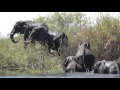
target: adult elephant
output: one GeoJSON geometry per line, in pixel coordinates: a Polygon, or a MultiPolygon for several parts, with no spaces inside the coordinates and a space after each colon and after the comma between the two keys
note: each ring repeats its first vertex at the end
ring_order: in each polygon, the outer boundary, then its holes
{"type": "Polygon", "coordinates": [[[120,73],[119,68],[119,67],[116,61],[109,61],[104,60],[100,61],[97,61],[94,66],[93,69],[94,73],[105,74],[119,74],[120,73]]]}
{"type": "Polygon", "coordinates": [[[62,48],[64,47],[67,48],[68,44],[68,39],[67,35],[63,32],[53,31],[49,29],[47,34],[46,39],[48,46],[49,53],[51,49],[56,50],[58,53],[59,56],[62,52],[62,48]]]}
{"type": "Polygon", "coordinates": [[[71,72],[69,73],[76,72],[85,72],[85,69],[78,63],[77,63],[76,59],[77,61],[76,56],[68,56],[65,60],[64,64],[65,72],[71,72]]]}
{"type": "Polygon", "coordinates": [[[51,49],[55,50],[59,53],[57,54],[60,55],[63,44],[67,49],[68,43],[68,39],[67,35],[63,32],[53,31],[50,29],[42,26],[34,29],[33,29],[27,41],[25,41],[26,43],[32,41],[30,40],[34,39],[38,41],[42,41],[45,46],[45,42],[48,46],[48,50],[50,54],[51,53],[51,49]]]}
{"type": "MultiPolygon", "coordinates": [[[[13,28],[13,29],[10,34],[9,34],[13,43],[17,43],[19,41],[15,41],[14,38],[14,34],[18,33],[23,34],[24,34],[24,41],[26,41],[28,39],[29,35],[34,28],[43,26],[47,28],[47,25],[45,23],[41,23],[32,21],[20,21],[16,22],[13,28]]],[[[24,43],[25,45],[25,49],[27,45],[26,44],[26,43],[24,43]]],[[[33,41],[33,40],[32,39],[32,41],[33,41]]]]}
{"type": "Polygon", "coordinates": [[[83,42],[79,45],[78,50],[76,54],[77,62],[87,71],[85,72],[89,72],[92,71],[92,67],[94,63],[95,57],[92,52],[90,48],[90,44],[87,42],[83,42]]]}

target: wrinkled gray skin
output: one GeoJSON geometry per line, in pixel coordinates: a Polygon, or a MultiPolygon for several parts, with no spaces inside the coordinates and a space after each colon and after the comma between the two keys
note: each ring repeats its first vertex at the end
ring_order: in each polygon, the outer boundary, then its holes
{"type": "Polygon", "coordinates": [[[48,44],[48,48],[49,54],[51,49],[52,49],[57,51],[59,56],[60,54],[61,47],[62,45],[60,44],[65,44],[65,45],[67,49],[68,43],[68,38],[64,32],[52,31],[52,30],[48,28],[46,30],[46,27],[37,27],[39,28],[34,28],[30,34],[27,42],[31,41],[31,39],[34,39],[38,41],[42,41],[41,44],[42,42],[44,46],[46,41],[47,46],[48,44]]]}
{"type": "Polygon", "coordinates": [[[76,62],[76,56],[68,56],[65,60],[64,64],[65,70],[66,73],[79,72],[85,72],[85,68],[84,70],[81,65],[76,62]]]}
{"type": "MultiPolygon", "coordinates": [[[[48,26],[44,23],[40,23],[31,21],[19,21],[17,22],[16,22],[13,28],[13,29],[10,34],[9,34],[13,43],[15,43],[19,42],[14,40],[14,35],[17,33],[24,34],[24,41],[26,41],[28,39],[29,35],[33,29],[37,27],[41,27],[41,25],[45,26],[46,27],[48,26]]],[[[24,43],[25,45],[25,49],[27,44],[25,43],[24,43]]],[[[32,39],[32,41],[33,41],[33,40],[32,39]]]]}
{"type": "Polygon", "coordinates": [[[91,49],[90,48],[90,44],[87,42],[83,42],[79,45],[78,50],[76,54],[77,61],[86,71],[87,72],[88,72],[92,71],[92,67],[94,63],[95,57],[92,53],[91,49]]]}
{"type": "Polygon", "coordinates": [[[120,74],[119,67],[116,61],[109,61],[104,60],[100,61],[97,61],[94,66],[93,69],[94,73],[105,74],[120,74]]]}
{"type": "Polygon", "coordinates": [[[24,34],[26,29],[26,23],[32,23],[32,21],[17,21],[14,26],[10,34],[9,34],[11,39],[13,43],[16,43],[19,42],[14,40],[14,35],[20,33],[20,34],[24,34]]]}
{"type": "Polygon", "coordinates": [[[40,42],[42,43],[40,44],[45,46],[45,40],[48,30],[49,29],[41,25],[40,27],[37,27],[33,29],[29,35],[28,39],[25,41],[26,45],[32,41],[33,40],[35,40],[40,42]]]}
{"type": "Polygon", "coordinates": [[[59,56],[61,53],[61,49],[62,45],[65,45],[66,49],[68,46],[68,39],[67,35],[63,32],[53,31],[50,29],[49,29],[46,37],[46,41],[48,45],[48,47],[49,53],[51,49],[56,50],[58,53],[59,56]]]}

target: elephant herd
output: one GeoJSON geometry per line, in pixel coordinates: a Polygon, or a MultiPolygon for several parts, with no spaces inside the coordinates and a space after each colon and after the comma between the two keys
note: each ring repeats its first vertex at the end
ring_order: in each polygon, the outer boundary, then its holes
{"type": "Polygon", "coordinates": [[[95,62],[95,63],[94,65],[95,57],[92,53],[91,49],[90,48],[90,44],[87,42],[83,42],[78,46],[78,50],[75,56],[68,56],[65,60],[64,64],[65,68],[65,72],[91,72],[91,71],[95,73],[104,74],[120,74],[120,62],[115,61],[117,60],[109,61],[103,60],[95,62]]]}
{"type": "Polygon", "coordinates": [[[35,40],[40,42],[42,46],[45,46],[46,43],[48,46],[48,51],[50,54],[51,50],[51,49],[56,50],[58,53],[59,56],[61,51],[60,50],[62,44],[64,44],[67,48],[68,44],[68,39],[67,35],[63,32],[54,31],[49,28],[45,23],[42,23],[30,21],[19,21],[17,22],[16,22],[13,28],[13,29],[10,34],[7,34],[11,36],[10,37],[13,43],[15,43],[19,42],[14,40],[14,35],[17,33],[24,34],[24,47],[25,49],[30,42],[33,44],[35,44],[35,40]]]}
{"type": "MultiPolygon", "coordinates": [[[[67,35],[63,32],[54,31],[49,28],[45,23],[42,23],[30,21],[20,21],[16,22],[13,28],[13,29],[10,34],[9,33],[11,39],[13,43],[15,43],[19,42],[14,40],[14,35],[17,33],[24,34],[24,47],[25,49],[30,42],[35,45],[35,40],[40,42],[41,44],[41,46],[45,46],[47,43],[48,47],[48,52],[51,53],[51,49],[56,50],[59,56],[61,55],[61,48],[63,44],[67,49],[68,45],[68,39],[67,35]]],[[[67,72],[89,72],[93,71],[94,73],[107,74],[119,74],[120,72],[120,64],[114,60],[115,61],[109,61],[103,60],[95,62],[95,57],[92,52],[90,48],[90,46],[89,42],[82,42],[82,43],[78,45],[78,50],[77,48],[76,55],[74,56],[68,56],[64,61],[64,71],[67,72]]]]}

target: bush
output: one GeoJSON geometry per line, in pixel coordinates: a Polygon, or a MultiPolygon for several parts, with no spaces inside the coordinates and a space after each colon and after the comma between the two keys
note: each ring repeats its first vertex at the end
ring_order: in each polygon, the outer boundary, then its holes
{"type": "Polygon", "coordinates": [[[8,74],[8,69],[10,69],[10,71],[16,71],[14,70],[21,72],[18,74],[24,74],[28,73],[31,74],[35,74],[40,73],[38,74],[45,73],[56,73],[63,72],[63,64],[64,60],[67,56],[74,55],[76,54],[78,46],[82,41],[87,41],[90,43],[91,47],[91,49],[96,58],[96,61],[104,59],[111,60],[112,60],[116,59],[120,57],[120,29],[119,18],[114,18],[112,17],[108,14],[103,15],[101,12],[100,17],[97,17],[94,24],[90,21],[90,19],[86,17],[87,16],[82,13],[78,12],[64,12],[58,13],[60,12],[56,12],[44,17],[38,17],[33,21],[40,22],[44,22],[52,29],[58,31],[64,31],[68,37],[69,41],[69,45],[67,49],[67,50],[64,51],[60,57],[59,57],[55,54],[53,54],[51,55],[46,53],[48,52],[45,46],[43,49],[38,42],[35,46],[36,47],[32,47],[30,44],[25,51],[24,47],[23,36],[23,35],[16,37],[16,39],[20,38],[20,41],[16,44],[12,43],[10,39],[0,39],[0,69],[2,74],[2,71],[6,70],[6,74],[8,74]],[[109,44],[107,43],[111,40],[109,39],[113,39],[114,42],[113,42],[109,44]],[[115,39],[112,38],[114,37],[115,39]],[[109,50],[109,54],[108,52],[109,50]]]}

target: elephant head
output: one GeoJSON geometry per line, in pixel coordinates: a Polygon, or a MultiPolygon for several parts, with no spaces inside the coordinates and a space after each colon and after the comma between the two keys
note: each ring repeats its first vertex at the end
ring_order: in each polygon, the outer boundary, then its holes
{"type": "Polygon", "coordinates": [[[82,42],[81,44],[80,42],[79,48],[82,47],[86,47],[90,49],[90,45],[89,42],[82,42]]]}
{"type": "Polygon", "coordinates": [[[63,32],[59,32],[53,39],[53,44],[54,46],[52,47],[56,47],[56,50],[58,50],[58,55],[59,55],[65,51],[67,49],[68,45],[68,39],[67,35],[63,32]]]}
{"type": "Polygon", "coordinates": [[[82,65],[84,69],[85,67],[86,71],[86,72],[90,72],[92,69],[94,63],[95,57],[92,52],[90,48],[90,44],[87,42],[82,42],[78,47],[78,49],[76,55],[78,63],[82,65]]]}
{"type": "Polygon", "coordinates": [[[76,56],[68,56],[65,60],[64,64],[65,70],[65,72],[72,72],[70,73],[75,72],[85,72],[84,68],[79,64],[76,62],[76,56]]]}
{"type": "Polygon", "coordinates": [[[27,27],[27,22],[32,22],[30,21],[19,21],[17,22],[16,22],[10,34],[9,34],[11,39],[13,43],[16,43],[19,42],[14,40],[14,35],[18,33],[23,34],[24,34],[24,32],[27,27]]]}
{"type": "Polygon", "coordinates": [[[102,69],[105,64],[105,60],[101,60],[103,61],[97,61],[94,65],[93,67],[94,73],[98,73],[102,72],[102,69]]]}
{"type": "Polygon", "coordinates": [[[108,74],[119,74],[119,67],[116,61],[109,61],[103,60],[101,61],[97,61],[94,66],[94,73],[108,74]]]}
{"type": "Polygon", "coordinates": [[[76,60],[76,57],[74,56],[68,56],[65,60],[64,64],[65,68],[67,67],[69,63],[73,60],[76,60]]]}
{"type": "Polygon", "coordinates": [[[76,68],[75,60],[76,60],[75,56],[68,56],[65,60],[64,64],[65,70],[65,72],[75,72],[75,66],[76,68]]]}

